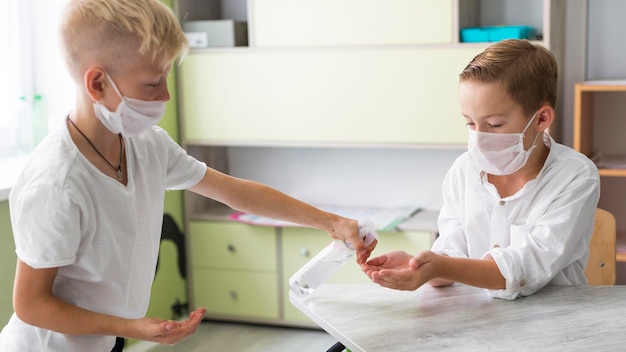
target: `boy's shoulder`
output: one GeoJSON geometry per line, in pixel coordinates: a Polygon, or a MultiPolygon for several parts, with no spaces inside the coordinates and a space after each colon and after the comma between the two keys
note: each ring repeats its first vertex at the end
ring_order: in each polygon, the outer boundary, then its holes
{"type": "Polygon", "coordinates": [[[563,184],[569,184],[573,182],[591,182],[597,184],[601,181],[598,169],[594,162],[590,158],[568,146],[553,142],[548,157],[542,170],[543,180],[556,180],[563,184]]]}
{"type": "Polygon", "coordinates": [[[17,185],[24,184],[42,183],[43,184],[55,182],[63,178],[70,166],[74,161],[78,152],[73,146],[62,129],[53,132],[43,139],[39,145],[33,150],[18,179],[17,185]]]}
{"type": "Polygon", "coordinates": [[[580,152],[575,150],[568,146],[552,141],[552,146],[550,152],[547,163],[551,159],[556,162],[560,165],[579,168],[583,169],[585,171],[590,171],[593,173],[597,173],[597,167],[593,161],[588,157],[580,152]]]}

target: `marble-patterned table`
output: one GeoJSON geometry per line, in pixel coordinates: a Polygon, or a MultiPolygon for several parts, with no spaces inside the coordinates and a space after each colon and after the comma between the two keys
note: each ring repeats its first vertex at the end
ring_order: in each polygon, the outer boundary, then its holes
{"type": "Polygon", "coordinates": [[[626,351],[626,286],[548,286],[533,295],[512,301],[491,298],[481,289],[458,284],[443,288],[434,288],[426,285],[415,291],[397,291],[384,288],[374,284],[324,284],[309,296],[302,298],[290,292],[290,302],[325,330],[353,352],[410,351],[626,351]]]}

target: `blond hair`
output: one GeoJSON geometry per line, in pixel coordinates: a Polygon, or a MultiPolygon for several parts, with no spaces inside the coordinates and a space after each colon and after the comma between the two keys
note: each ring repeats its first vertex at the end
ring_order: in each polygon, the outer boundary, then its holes
{"type": "Polygon", "coordinates": [[[184,56],[188,49],[188,42],[180,25],[172,11],[158,0],[69,0],[61,26],[61,39],[68,66],[73,75],[78,73],[97,58],[100,64],[115,66],[129,59],[128,48],[136,48],[139,54],[151,53],[153,61],[158,58],[170,64],[178,57],[184,56]]]}
{"type": "Polygon", "coordinates": [[[466,67],[460,75],[460,82],[471,80],[488,83],[500,82],[511,98],[522,107],[526,114],[531,115],[540,107],[545,104],[549,104],[552,108],[556,108],[557,94],[558,66],[555,58],[551,52],[543,46],[534,44],[526,40],[511,39],[495,43],[476,56],[466,67]]]}

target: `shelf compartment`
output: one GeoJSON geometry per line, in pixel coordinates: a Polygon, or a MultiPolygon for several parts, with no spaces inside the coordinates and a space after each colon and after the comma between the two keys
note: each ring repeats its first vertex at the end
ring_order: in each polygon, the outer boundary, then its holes
{"type": "Polygon", "coordinates": [[[626,176],[626,155],[609,155],[605,156],[600,154],[593,155],[591,158],[594,162],[598,168],[601,176],[608,176],[621,177],[626,176]]]}
{"type": "MultiPolygon", "coordinates": [[[[589,81],[575,84],[574,115],[574,135],[573,148],[593,159],[598,155],[605,155],[610,159],[617,160],[615,156],[621,158],[626,150],[626,141],[621,136],[622,126],[626,125],[626,117],[623,113],[618,115],[607,113],[613,111],[626,111],[626,81],[589,81]]],[[[626,170],[626,167],[616,167],[600,164],[601,174],[608,176],[621,176],[625,174],[620,170],[626,170]]]]}

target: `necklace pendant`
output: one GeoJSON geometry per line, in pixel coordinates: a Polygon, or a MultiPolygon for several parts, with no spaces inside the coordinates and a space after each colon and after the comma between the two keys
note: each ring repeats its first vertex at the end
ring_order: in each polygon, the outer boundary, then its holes
{"type": "Polygon", "coordinates": [[[121,166],[117,168],[116,174],[118,181],[122,181],[122,173],[121,166]]]}

